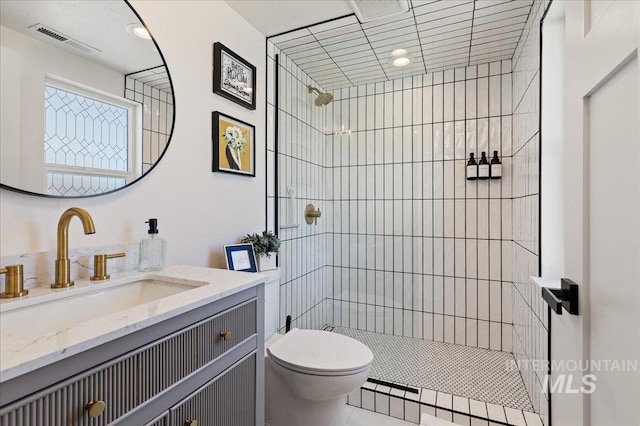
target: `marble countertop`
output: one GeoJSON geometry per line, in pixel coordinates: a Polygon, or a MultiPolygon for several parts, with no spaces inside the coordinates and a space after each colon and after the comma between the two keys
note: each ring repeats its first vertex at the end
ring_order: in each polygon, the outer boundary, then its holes
{"type": "MultiPolygon", "coordinates": [[[[1,300],[0,305],[0,383],[149,326],[249,288],[269,280],[273,273],[249,273],[181,265],[170,265],[160,272],[143,273],[134,271],[112,274],[111,280],[103,282],[93,282],[88,279],[77,280],[74,287],[68,289],[54,290],[48,287],[38,287],[30,290],[29,295],[18,300],[1,300]],[[9,326],[3,322],[3,313],[48,301],[106,289],[111,285],[150,278],[155,278],[176,283],[197,282],[199,286],[173,295],[64,328],[58,331],[35,337],[27,337],[4,329],[9,326]]],[[[46,321],[46,318],[39,318],[35,321],[46,321]]]]}

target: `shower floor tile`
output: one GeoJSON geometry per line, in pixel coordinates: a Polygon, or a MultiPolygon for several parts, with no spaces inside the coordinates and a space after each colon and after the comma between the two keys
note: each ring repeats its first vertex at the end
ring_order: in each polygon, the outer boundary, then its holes
{"type": "Polygon", "coordinates": [[[369,377],[391,382],[425,388],[525,411],[534,411],[519,372],[509,368],[514,362],[513,354],[505,352],[384,334],[340,327],[335,327],[334,331],[360,341],[370,347],[375,356],[369,377]]]}

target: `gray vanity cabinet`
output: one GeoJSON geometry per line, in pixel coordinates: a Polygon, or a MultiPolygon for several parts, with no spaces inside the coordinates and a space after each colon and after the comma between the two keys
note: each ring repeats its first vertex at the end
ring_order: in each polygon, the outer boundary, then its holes
{"type": "Polygon", "coordinates": [[[94,426],[121,425],[181,426],[196,418],[199,425],[228,426],[263,425],[263,363],[257,362],[264,350],[263,321],[263,286],[261,285],[201,307],[3,383],[0,387],[0,426],[94,426]],[[91,417],[89,408],[96,402],[105,406],[96,417],[91,417]]]}
{"type": "Polygon", "coordinates": [[[170,410],[168,426],[181,426],[188,425],[189,421],[196,420],[198,425],[209,426],[255,426],[256,393],[248,390],[255,388],[256,366],[256,354],[253,353],[208,383],[170,410]]]}
{"type": "Polygon", "coordinates": [[[168,422],[169,415],[168,412],[155,419],[146,425],[144,426],[165,426],[169,423],[168,422]]]}

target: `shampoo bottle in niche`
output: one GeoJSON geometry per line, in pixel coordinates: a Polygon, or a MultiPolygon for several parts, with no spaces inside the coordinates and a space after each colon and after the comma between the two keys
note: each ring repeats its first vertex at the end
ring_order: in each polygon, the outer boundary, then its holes
{"type": "Polygon", "coordinates": [[[157,220],[158,219],[152,218],[145,223],[149,224],[148,237],[144,239],[140,242],[139,253],[139,271],[143,272],[158,271],[164,268],[165,262],[166,241],[158,235],[157,220]]]}
{"type": "Polygon", "coordinates": [[[493,153],[493,157],[490,164],[490,178],[493,179],[500,179],[501,177],[501,162],[498,156],[498,151],[494,151],[493,153]]]}
{"type": "Polygon", "coordinates": [[[490,175],[490,168],[489,163],[486,157],[486,153],[482,151],[481,155],[481,159],[479,160],[478,167],[478,179],[489,179],[490,175]]]}
{"type": "Polygon", "coordinates": [[[467,165],[467,180],[476,180],[478,176],[478,165],[474,156],[474,152],[470,153],[469,159],[467,165]]]}

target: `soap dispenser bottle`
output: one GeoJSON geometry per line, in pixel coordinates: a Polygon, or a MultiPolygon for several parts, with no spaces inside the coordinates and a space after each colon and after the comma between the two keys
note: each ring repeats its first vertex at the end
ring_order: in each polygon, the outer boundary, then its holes
{"type": "Polygon", "coordinates": [[[478,167],[478,179],[489,179],[490,175],[490,167],[485,152],[481,152],[481,159],[479,160],[478,167]]]}
{"type": "Polygon", "coordinates": [[[478,176],[478,165],[474,156],[474,152],[471,152],[469,158],[467,165],[467,180],[476,180],[478,176]]]}
{"type": "Polygon", "coordinates": [[[140,242],[139,253],[139,271],[143,272],[158,271],[164,268],[165,263],[166,243],[164,239],[158,235],[157,219],[151,218],[145,223],[149,224],[148,237],[144,239],[140,242]]]}
{"type": "Polygon", "coordinates": [[[501,162],[498,156],[498,151],[494,151],[493,153],[493,157],[490,164],[490,178],[493,179],[500,179],[501,177],[501,162]]]}

